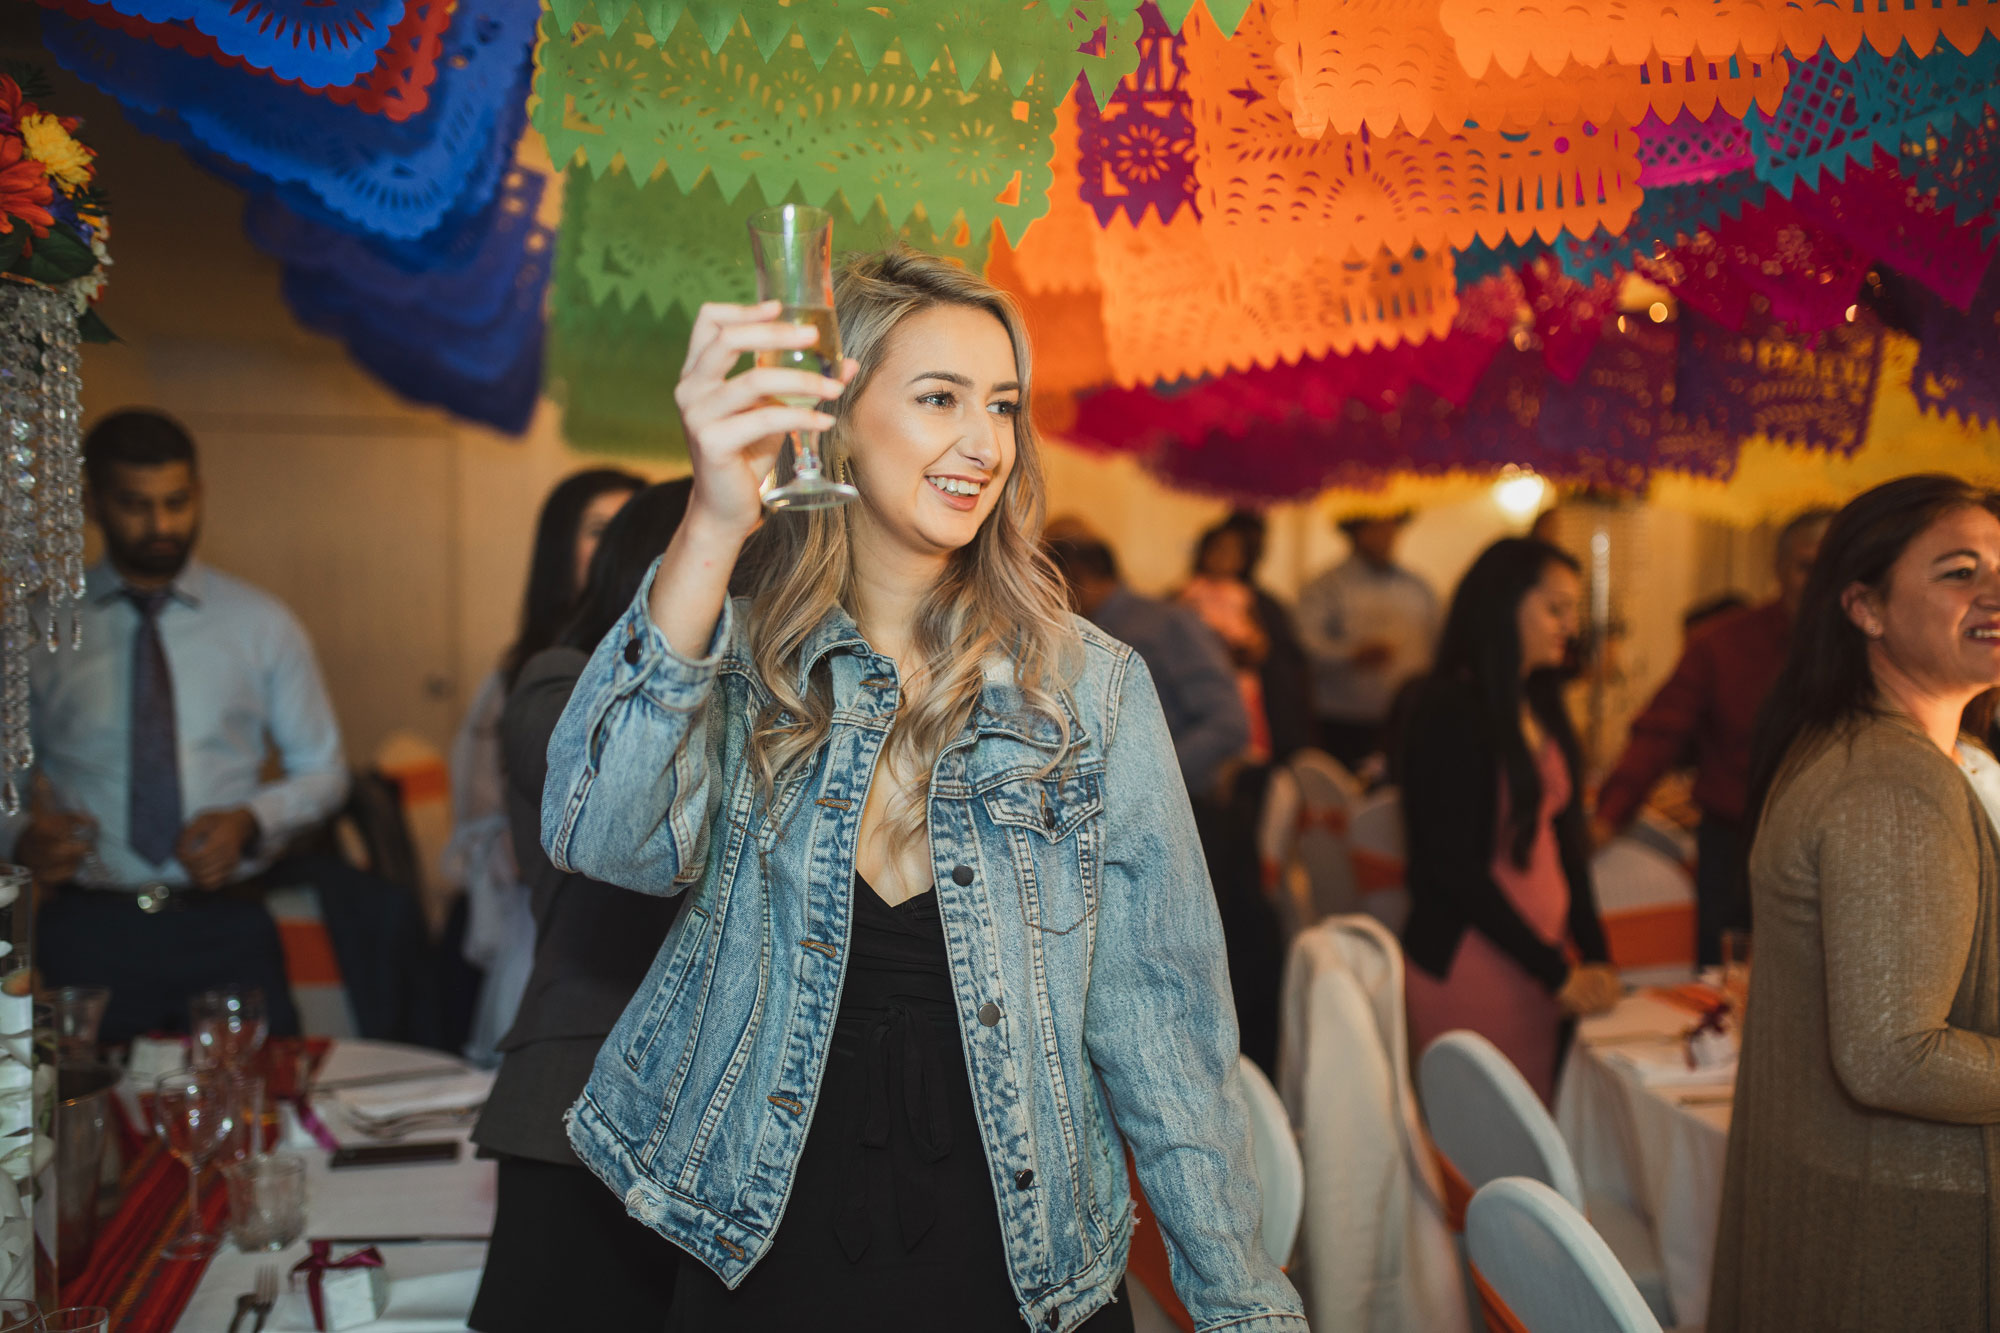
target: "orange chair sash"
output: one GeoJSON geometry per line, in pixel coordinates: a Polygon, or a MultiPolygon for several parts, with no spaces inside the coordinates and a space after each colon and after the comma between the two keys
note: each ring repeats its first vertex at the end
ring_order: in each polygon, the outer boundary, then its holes
{"type": "Polygon", "coordinates": [[[1383,891],[1405,887],[1406,865],[1402,858],[1390,856],[1358,846],[1350,846],[1349,854],[1358,889],[1364,893],[1383,891]]]}
{"type": "Polygon", "coordinates": [[[1527,1327],[1486,1281],[1477,1268],[1468,1263],[1467,1267],[1475,1287],[1484,1320],[1489,1333],[1529,1333],[1527,1327]]]}
{"type": "Polygon", "coordinates": [[[1467,1180],[1444,1154],[1433,1146],[1433,1154],[1441,1173],[1447,1223],[1453,1234],[1463,1234],[1467,1208],[1475,1191],[1467,1180]]]}

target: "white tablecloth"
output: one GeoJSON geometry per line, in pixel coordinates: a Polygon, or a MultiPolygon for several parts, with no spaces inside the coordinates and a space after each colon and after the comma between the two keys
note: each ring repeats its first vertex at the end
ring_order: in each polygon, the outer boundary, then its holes
{"type": "MultiPolygon", "coordinates": [[[[237,1295],[252,1290],[260,1265],[276,1264],[283,1279],[308,1252],[307,1240],[315,1236],[366,1236],[414,1234],[486,1235],[491,1229],[495,1194],[494,1163],[474,1158],[468,1142],[456,1163],[327,1169],[327,1150],[316,1146],[297,1149],[307,1159],[308,1217],[306,1237],[288,1249],[270,1254],[243,1255],[227,1240],[210,1265],[176,1328],[176,1333],[223,1333],[234,1315],[237,1295]]],[[[485,1258],[485,1244],[385,1245],[382,1250],[391,1288],[386,1318],[366,1326],[370,1333],[457,1333],[464,1330],[485,1258]]],[[[456,1072],[464,1067],[437,1052],[361,1040],[337,1041],[318,1075],[322,1081],[434,1067],[456,1072]]],[[[287,1287],[266,1327],[266,1333],[293,1333],[313,1327],[303,1291],[292,1291],[287,1287]]],[[[313,1098],[314,1108],[341,1141],[367,1142],[345,1130],[334,1096],[322,1093],[313,1098]]],[[[423,1131],[415,1139],[466,1138],[468,1129],[451,1132],[423,1131]]]]}
{"type": "Polygon", "coordinates": [[[1731,1112],[1727,1097],[1733,1075],[1648,1085],[1635,1064],[1665,1059],[1695,1019],[1687,1010],[1642,994],[1627,997],[1612,1013],[1580,1024],[1579,1040],[1565,1066],[1555,1108],[1556,1120],[1574,1156],[1586,1192],[1619,1196],[1652,1222],[1659,1244],[1668,1291],[1679,1326],[1704,1324],[1731,1112]]]}

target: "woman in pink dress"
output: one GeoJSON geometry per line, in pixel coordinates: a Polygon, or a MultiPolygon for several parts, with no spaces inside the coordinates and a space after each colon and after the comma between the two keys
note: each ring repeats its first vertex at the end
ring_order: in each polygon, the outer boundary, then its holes
{"type": "Polygon", "coordinates": [[[1448,1029],[1477,1030],[1507,1054],[1546,1103],[1552,1101],[1565,1022],[1577,1015],[1609,1009],[1621,991],[1608,956],[1589,871],[1590,846],[1578,782],[1580,751],[1561,696],[1560,669],[1577,626],[1582,586],[1575,560],[1540,540],[1509,538],[1493,544],[1475,562],[1454,594],[1431,677],[1420,686],[1404,732],[1401,767],[1411,913],[1404,930],[1409,1028],[1417,1049],[1448,1029]]]}

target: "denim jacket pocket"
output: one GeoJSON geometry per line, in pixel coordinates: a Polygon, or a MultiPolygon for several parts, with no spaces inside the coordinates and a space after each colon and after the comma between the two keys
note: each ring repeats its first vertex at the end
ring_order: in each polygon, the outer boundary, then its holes
{"type": "Polygon", "coordinates": [[[1016,874],[1023,920],[1030,927],[1054,934],[1068,934],[1096,912],[1102,855],[1101,817],[1103,807],[1100,774],[1070,772],[1041,777],[1019,776],[990,781],[976,795],[997,835],[1006,842],[1016,874]]]}
{"type": "MultiPolygon", "coordinates": [[[[622,1058],[630,1070],[645,1077],[649,1085],[659,1082],[657,1071],[647,1069],[652,1049],[662,1031],[666,1029],[689,992],[689,979],[699,966],[710,922],[709,912],[691,902],[683,913],[663,967],[659,963],[636,994],[646,998],[646,1008],[633,1025],[622,1058]]],[[[664,1103],[670,1107],[676,1088],[668,1088],[664,1103]]],[[[682,1023],[691,1041],[694,1029],[693,1023],[682,1023]]]]}

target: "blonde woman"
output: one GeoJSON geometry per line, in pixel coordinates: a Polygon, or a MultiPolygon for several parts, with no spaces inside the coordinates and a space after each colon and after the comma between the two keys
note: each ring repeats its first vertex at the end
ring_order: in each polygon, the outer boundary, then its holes
{"type": "Polygon", "coordinates": [[[1153,683],[1133,653],[1074,618],[1036,546],[1044,499],[1038,444],[1027,415],[1029,353],[1019,314],[1002,292],[946,262],[900,251],[853,262],[835,284],[843,343],[854,355],[839,380],[775,368],[727,375],[741,354],[809,344],[810,331],[775,322],[778,306],[703,308],[677,392],[695,470],[690,513],[631,609],[596,653],[551,741],[543,840],[557,865],[642,891],[691,897],[569,1117],[575,1151],[643,1219],[685,1251],[670,1329],[1130,1329],[1121,1286],[1133,1218],[1124,1163],[1127,1144],[1166,1238],[1178,1292],[1203,1329],[1304,1331],[1297,1295],[1263,1252],[1221,932],[1153,683]],[[826,429],[828,459],[863,497],[844,509],[763,518],[758,492],[786,430],[826,429]],[[782,396],[835,400],[831,415],[777,404],[782,396]],[[753,591],[727,598],[740,553],[753,591]]]}

